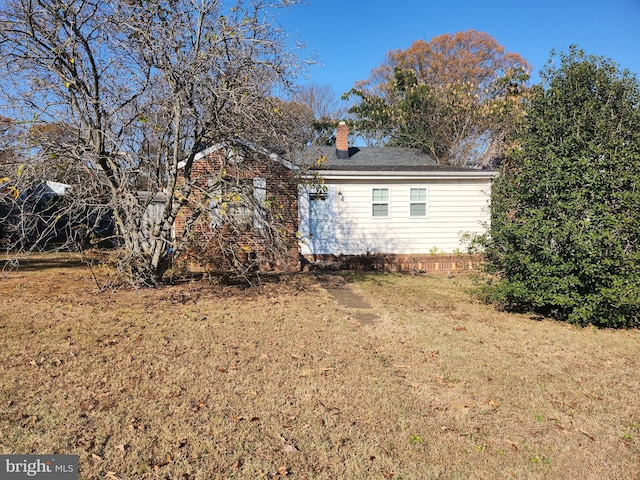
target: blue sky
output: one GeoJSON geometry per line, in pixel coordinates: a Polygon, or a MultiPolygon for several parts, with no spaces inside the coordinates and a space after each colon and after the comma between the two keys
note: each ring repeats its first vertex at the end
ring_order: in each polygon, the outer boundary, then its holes
{"type": "Polygon", "coordinates": [[[309,51],[316,51],[322,64],[311,68],[306,82],[332,86],[338,95],[349,90],[357,80],[367,79],[371,70],[383,62],[388,51],[395,49],[405,49],[420,38],[427,41],[437,35],[473,29],[491,34],[507,51],[519,53],[533,66],[532,81],[538,82],[537,73],[546,62],[552,49],[566,52],[571,44],[575,44],[590,54],[606,56],[632,71],[640,78],[640,0],[548,0],[526,1],[489,0],[484,2],[476,0],[308,0],[308,5],[298,5],[279,15],[279,23],[296,39],[306,42],[309,51]]]}

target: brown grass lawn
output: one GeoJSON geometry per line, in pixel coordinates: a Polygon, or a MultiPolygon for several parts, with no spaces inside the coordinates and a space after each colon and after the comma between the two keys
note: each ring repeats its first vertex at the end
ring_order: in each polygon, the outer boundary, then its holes
{"type": "Polygon", "coordinates": [[[155,290],[97,291],[86,268],[53,256],[40,263],[23,263],[23,269],[0,276],[0,453],[78,454],[81,479],[133,479],[302,478],[459,479],[636,479],[640,478],[640,332],[581,329],[551,321],[498,312],[473,300],[466,292],[472,281],[468,277],[377,275],[326,276],[302,273],[246,289],[197,282],[155,290]],[[348,302],[352,295],[359,295],[361,302],[348,302]]]}

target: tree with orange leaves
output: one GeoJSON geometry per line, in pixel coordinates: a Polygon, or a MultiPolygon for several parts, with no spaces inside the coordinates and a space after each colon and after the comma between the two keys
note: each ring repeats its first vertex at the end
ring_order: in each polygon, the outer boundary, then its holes
{"type": "Polygon", "coordinates": [[[364,138],[376,138],[380,144],[419,147],[440,163],[479,166],[486,165],[502,155],[506,147],[506,139],[521,113],[520,107],[526,93],[529,65],[519,54],[507,52],[492,36],[471,30],[454,34],[439,35],[428,42],[419,39],[407,49],[388,52],[385,63],[373,70],[369,79],[358,83],[345,97],[357,97],[360,101],[350,109],[357,116],[356,129],[364,138]]]}

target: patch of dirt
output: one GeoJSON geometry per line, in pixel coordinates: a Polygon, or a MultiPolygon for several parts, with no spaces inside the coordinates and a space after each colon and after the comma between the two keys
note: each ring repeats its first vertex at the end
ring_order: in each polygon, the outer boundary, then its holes
{"type": "Polygon", "coordinates": [[[379,314],[371,313],[356,313],[351,316],[363,325],[373,325],[380,320],[379,314]]]}
{"type": "Polygon", "coordinates": [[[360,295],[354,292],[348,286],[344,286],[339,288],[328,288],[326,289],[333,299],[342,306],[347,308],[368,309],[374,308],[360,295]]]}
{"type": "MultiPolygon", "coordinates": [[[[339,286],[334,285],[341,282],[335,280],[330,282],[330,286],[323,286],[333,300],[341,306],[348,309],[367,310],[373,310],[373,306],[361,295],[355,292],[348,286],[343,283],[339,286]]],[[[372,325],[381,318],[377,313],[356,311],[357,312],[350,312],[350,317],[365,325],[372,325]]]]}

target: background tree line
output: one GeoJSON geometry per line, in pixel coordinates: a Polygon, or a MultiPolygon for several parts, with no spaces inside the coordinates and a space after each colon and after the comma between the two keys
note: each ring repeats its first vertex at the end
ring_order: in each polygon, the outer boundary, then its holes
{"type": "Polygon", "coordinates": [[[417,40],[408,49],[389,52],[384,63],[372,71],[369,79],[358,82],[344,98],[357,100],[350,110],[354,117],[353,122],[356,132],[370,144],[419,148],[439,163],[475,167],[489,164],[504,155],[508,135],[517,117],[521,115],[530,67],[520,55],[507,52],[488,34],[471,30],[464,32],[437,36],[428,42],[417,40]]]}

